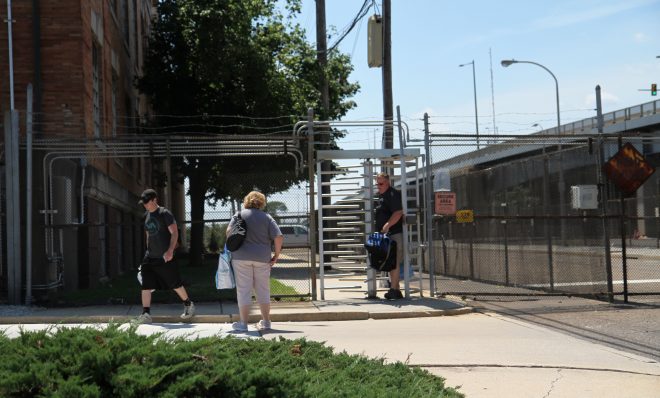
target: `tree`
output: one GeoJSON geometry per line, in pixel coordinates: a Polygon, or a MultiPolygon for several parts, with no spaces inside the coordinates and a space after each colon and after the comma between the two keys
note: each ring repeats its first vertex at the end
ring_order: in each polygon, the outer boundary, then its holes
{"type": "MultiPolygon", "coordinates": [[[[300,0],[161,0],[158,4],[158,17],[154,23],[142,75],[138,82],[139,90],[149,97],[156,116],[150,122],[155,132],[188,135],[216,133],[247,134],[271,134],[303,118],[308,107],[314,108],[317,115],[322,110],[318,82],[322,72],[330,83],[330,119],[339,119],[356,105],[350,98],[360,89],[357,83],[349,83],[348,77],[352,69],[349,57],[336,51],[329,52],[327,68],[320,70],[316,61],[316,50],[305,38],[305,32],[293,19],[300,11],[300,0]]],[[[295,174],[289,157],[275,157],[257,162],[247,156],[230,158],[214,157],[188,157],[175,162],[175,171],[189,180],[192,220],[203,220],[205,201],[227,201],[239,198],[257,186],[265,195],[283,191],[306,179],[307,173],[295,174]],[[237,173],[250,173],[250,178],[236,178],[237,173]],[[272,171],[279,173],[279,178],[272,179],[272,171]]],[[[194,222],[191,231],[191,264],[196,265],[201,263],[203,225],[194,222]]],[[[333,140],[342,134],[337,131],[332,131],[333,140]]]]}
{"type": "Polygon", "coordinates": [[[282,212],[286,212],[288,209],[285,203],[284,203],[280,201],[267,201],[265,211],[273,217],[278,223],[280,222],[279,217],[279,213],[282,212]]]}

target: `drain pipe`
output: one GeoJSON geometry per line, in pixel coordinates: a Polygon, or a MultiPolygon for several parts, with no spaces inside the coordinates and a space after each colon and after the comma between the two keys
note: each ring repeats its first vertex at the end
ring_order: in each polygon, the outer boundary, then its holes
{"type": "Polygon", "coordinates": [[[79,224],[85,224],[84,210],[85,212],[84,195],[84,189],[85,185],[86,173],[87,162],[86,157],[81,157],[80,161],[81,169],[82,167],[81,175],[80,198],[80,211],[79,224]]]}

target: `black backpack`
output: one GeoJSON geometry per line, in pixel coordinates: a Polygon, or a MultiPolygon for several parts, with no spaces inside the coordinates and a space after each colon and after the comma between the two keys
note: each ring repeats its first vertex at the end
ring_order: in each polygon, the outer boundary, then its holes
{"type": "Polygon", "coordinates": [[[392,240],[388,235],[377,232],[369,235],[367,241],[364,245],[368,253],[369,259],[369,265],[376,270],[387,272],[396,268],[397,247],[396,246],[396,241],[392,240]]]}
{"type": "Polygon", "coordinates": [[[240,211],[233,216],[234,223],[233,226],[229,231],[227,235],[226,244],[227,249],[232,252],[238,250],[242,245],[246,238],[247,232],[247,224],[241,216],[240,211]]]}

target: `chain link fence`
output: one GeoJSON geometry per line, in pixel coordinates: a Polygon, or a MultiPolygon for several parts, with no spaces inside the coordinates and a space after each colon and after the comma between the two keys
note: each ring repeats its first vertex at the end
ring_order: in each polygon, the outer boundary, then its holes
{"type": "MultiPolygon", "coordinates": [[[[435,216],[431,221],[438,294],[506,295],[573,294],[657,301],[660,296],[660,174],[654,174],[631,196],[622,198],[613,184],[604,183],[604,208],[586,209],[572,206],[571,187],[602,184],[601,165],[618,151],[619,143],[611,138],[604,143],[602,156],[597,142],[589,137],[526,137],[507,143],[490,143],[478,151],[464,140],[433,138],[429,157],[434,171],[447,170],[458,209],[474,210],[475,222],[460,223],[450,216],[435,216]]],[[[136,205],[137,195],[152,179],[163,187],[162,203],[173,211],[181,229],[180,261],[184,262],[192,245],[191,226],[203,224],[202,247],[206,265],[212,265],[223,245],[227,222],[240,207],[240,200],[205,205],[204,216],[194,218],[187,187],[172,176],[166,185],[163,175],[171,174],[162,161],[166,156],[186,157],[200,152],[209,157],[222,153],[241,154],[236,147],[213,148],[214,143],[142,143],[41,142],[36,145],[34,162],[41,182],[34,186],[35,219],[30,250],[37,254],[31,283],[34,295],[47,296],[54,291],[97,289],[126,274],[134,282],[134,272],[144,252],[143,209],[136,205]],[[118,180],[107,176],[119,171],[135,177],[118,180]]],[[[316,287],[309,246],[309,186],[302,184],[282,193],[268,195],[268,211],[288,235],[280,264],[273,269],[273,297],[312,298],[316,287]]],[[[290,174],[275,172],[257,175],[246,172],[224,177],[266,192],[273,192],[272,187],[288,185],[290,174]]],[[[629,136],[621,141],[630,142],[656,167],[660,165],[656,139],[652,137],[629,136]]],[[[268,154],[254,154],[255,162],[267,162],[274,146],[268,143],[268,154]]],[[[3,261],[0,272],[6,290],[6,268],[3,261]]],[[[212,286],[212,271],[204,279],[212,286]]],[[[428,271],[429,261],[422,261],[428,271]]]]}
{"type": "MultiPolygon", "coordinates": [[[[526,137],[524,142],[492,144],[480,151],[472,152],[474,148],[452,145],[447,139],[432,145],[433,170],[442,170],[450,175],[451,191],[456,192],[456,208],[474,210],[474,222],[460,223],[452,216],[434,216],[433,235],[438,281],[438,293],[481,296],[502,295],[572,294],[597,296],[605,298],[634,296],[636,300],[657,300],[660,292],[660,222],[658,211],[660,195],[660,174],[652,175],[633,196],[622,198],[615,186],[603,179],[600,166],[620,149],[616,138],[604,142],[602,159],[596,141],[588,138],[556,139],[526,137]],[[586,185],[599,186],[603,182],[604,191],[598,196],[607,205],[591,209],[578,208],[573,204],[572,187],[586,185]]],[[[651,140],[634,137],[623,137],[623,142],[630,142],[646,155],[646,160],[656,167],[660,165],[651,140]]]]}

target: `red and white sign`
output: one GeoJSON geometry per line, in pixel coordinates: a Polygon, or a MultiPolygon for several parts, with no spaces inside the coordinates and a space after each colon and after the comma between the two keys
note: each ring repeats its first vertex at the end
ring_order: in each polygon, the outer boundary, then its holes
{"type": "Polygon", "coordinates": [[[435,214],[440,215],[454,215],[456,212],[456,193],[452,192],[435,192],[435,214]]]}

